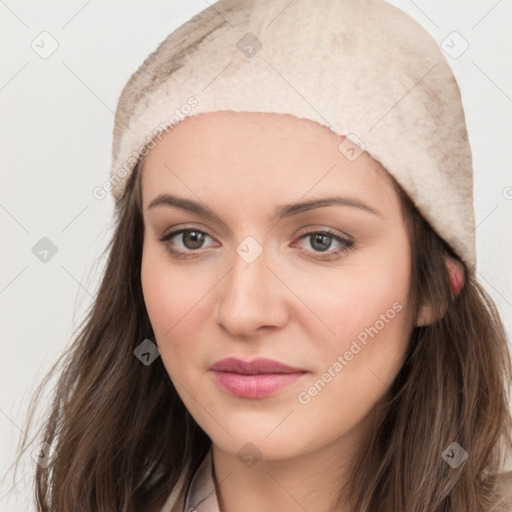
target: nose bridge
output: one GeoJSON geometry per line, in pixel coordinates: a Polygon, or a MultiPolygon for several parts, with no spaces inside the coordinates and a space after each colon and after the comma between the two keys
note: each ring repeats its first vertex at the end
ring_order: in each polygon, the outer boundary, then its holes
{"type": "Polygon", "coordinates": [[[269,252],[264,250],[258,242],[249,237],[238,245],[232,259],[232,268],[224,282],[217,305],[217,321],[234,334],[241,335],[249,335],[259,327],[279,326],[285,321],[286,309],[281,295],[283,291],[276,278],[266,265],[273,265],[269,259],[269,252]]]}

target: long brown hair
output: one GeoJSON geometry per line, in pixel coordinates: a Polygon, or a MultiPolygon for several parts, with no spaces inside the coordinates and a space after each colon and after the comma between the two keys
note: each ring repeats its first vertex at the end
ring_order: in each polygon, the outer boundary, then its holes
{"type": "Polygon", "coordinates": [[[390,179],[401,200],[402,211],[408,227],[413,262],[409,298],[416,312],[422,304],[429,304],[437,321],[414,329],[410,339],[404,362],[389,391],[378,404],[379,418],[371,437],[353,470],[352,477],[344,490],[350,497],[357,511],[422,512],[465,512],[512,511],[512,473],[500,471],[512,447],[512,420],[507,396],[511,379],[511,360],[505,330],[494,302],[476,278],[459,259],[451,247],[435,233],[396,180],[390,179]],[[445,258],[455,259],[464,267],[465,283],[459,294],[454,296],[445,258]],[[455,442],[467,453],[467,459],[457,468],[451,467],[441,455],[455,442]]]}
{"type": "MultiPolygon", "coordinates": [[[[511,364],[505,332],[495,305],[478,281],[466,272],[466,282],[457,298],[453,298],[445,256],[457,257],[429,226],[394,179],[410,234],[413,264],[410,299],[415,308],[424,301],[433,305],[440,319],[431,325],[414,329],[403,365],[386,396],[378,403],[379,421],[354,469],[349,486],[340,492],[360,512],[474,512],[499,510],[498,477],[506,452],[512,448],[512,422],[506,396],[511,377],[511,364]],[[465,462],[455,470],[440,455],[454,441],[469,453],[465,462]]],[[[99,289],[69,349],[62,355],[40,385],[29,407],[27,431],[41,393],[56,372],[59,376],[51,407],[44,418],[38,441],[50,444],[57,454],[47,468],[35,466],[35,495],[39,512],[138,512],[159,510],[183,471],[189,480],[210,448],[211,440],[190,415],[178,395],[159,357],[147,367],[134,356],[134,349],[145,339],[155,340],[143,299],[140,276],[143,239],[143,225],[140,171],[137,165],[115,210],[115,228],[105,252],[107,262],[99,289]]],[[[29,445],[27,433],[20,442],[20,455],[29,445]]]]}

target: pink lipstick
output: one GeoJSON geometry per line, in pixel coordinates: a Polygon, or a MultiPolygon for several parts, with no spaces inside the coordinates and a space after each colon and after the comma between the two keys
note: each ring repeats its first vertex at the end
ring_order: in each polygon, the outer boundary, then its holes
{"type": "Polygon", "coordinates": [[[303,369],[295,368],[276,361],[264,358],[259,358],[248,362],[233,358],[226,358],[218,361],[212,365],[210,369],[214,379],[219,386],[236,396],[246,398],[263,398],[269,396],[299,380],[307,371],[303,369]]]}

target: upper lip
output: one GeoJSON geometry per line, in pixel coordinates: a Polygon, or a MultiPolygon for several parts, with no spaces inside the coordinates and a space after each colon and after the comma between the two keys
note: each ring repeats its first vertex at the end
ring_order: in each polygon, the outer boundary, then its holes
{"type": "Polygon", "coordinates": [[[210,368],[210,370],[223,372],[229,372],[248,375],[281,373],[294,373],[305,372],[306,370],[292,367],[271,359],[264,358],[260,358],[250,361],[245,361],[235,358],[225,358],[214,363],[210,368]]]}

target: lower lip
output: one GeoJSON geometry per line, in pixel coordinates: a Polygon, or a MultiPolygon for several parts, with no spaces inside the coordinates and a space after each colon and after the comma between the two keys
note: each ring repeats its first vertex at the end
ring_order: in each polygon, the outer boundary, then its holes
{"type": "Polygon", "coordinates": [[[213,377],[218,384],[224,389],[236,396],[246,398],[263,398],[269,396],[286,387],[294,383],[303,376],[305,372],[294,373],[245,375],[236,373],[213,371],[213,377]]]}

